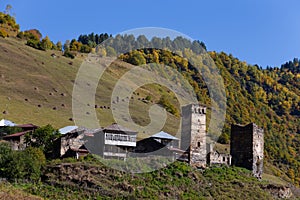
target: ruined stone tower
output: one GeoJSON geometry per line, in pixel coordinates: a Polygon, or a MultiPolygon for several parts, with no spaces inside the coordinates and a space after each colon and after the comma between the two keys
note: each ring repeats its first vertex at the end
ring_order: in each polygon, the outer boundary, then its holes
{"type": "Polygon", "coordinates": [[[245,126],[235,125],[231,125],[231,134],[230,153],[232,156],[232,164],[239,167],[243,167],[247,169],[252,170],[254,176],[260,178],[261,178],[263,171],[263,167],[264,135],[264,131],[255,124],[251,123],[245,126]]]}
{"type": "Polygon", "coordinates": [[[207,155],[206,148],[206,107],[196,104],[191,104],[186,106],[182,107],[182,111],[181,132],[181,149],[185,151],[188,157],[188,161],[190,165],[197,167],[202,167],[206,166],[206,153],[207,155]]]}

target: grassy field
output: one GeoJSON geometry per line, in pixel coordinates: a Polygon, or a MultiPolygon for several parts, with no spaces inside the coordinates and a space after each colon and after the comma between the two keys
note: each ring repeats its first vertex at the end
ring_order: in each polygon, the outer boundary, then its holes
{"type": "MultiPolygon", "coordinates": [[[[69,120],[73,117],[72,110],[72,93],[75,79],[79,68],[87,55],[78,55],[75,59],[71,59],[63,57],[61,52],[57,51],[44,51],[36,50],[25,45],[23,41],[13,38],[0,38],[0,110],[1,118],[9,119],[19,124],[26,123],[33,123],[39,125],[51,124],[56,128],[60,128],[67,125],[73,125],[75,121],[69,120]],[[53,54],[57,55],[55,57],[51,56],[53,54]]],[[[115,84],[123,74],[132,67],[127,64],[119,64],[108,69],[103,76],[99,83],[95,97],[95,105],[89,105],[93,107],[97,104],[96,112],[101,126],[107,126],[114,122],[111,109],[107,108],[112,106],[110,96],[115,84]]],[[[167,92],[166,89],[156,85],[146,85],[135,92],[130,99],[130,111],[132,119],[138,124],[144,126],[151,122],[148,111],[151,106],[158,101],[161,95],[167,92]],[[147,96],[151,96],[152,100],[146,103],[141,100],[147,96]]],[[[179,119],[168,113],[167,122],[163,129],[168,132],[172,133],[176,133],[178,129],[179,119]]],[[[139,137],[145,137],[147,133],[141,133],[139,137]]]]}

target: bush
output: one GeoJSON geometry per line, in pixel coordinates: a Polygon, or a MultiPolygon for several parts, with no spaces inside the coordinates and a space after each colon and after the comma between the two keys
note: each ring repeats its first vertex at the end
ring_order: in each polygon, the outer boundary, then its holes
{"type": "Polygon", "coordinates": [[[9,36],[8,35],[8,34],[5,30],[1,29],[0,30],[0,37],[4,38],[9,36]]]}
{"type": "Polygon", "coordinates": [[[27,45],[36,49],[40,49],[40,42],[38,40],[31,39],[27,40],[26,46],[27,45]]]}
{"type": "Polygon", "coordinates": [[[164,94],[163,97],[162,95],[158,103],[166,109],[166,111],[176,116],[179,116],[179,112],[177,108],[172,104],[170,102],[164,94]]]}
{"type": "Polygon", "coordinates": [[[42,167],[46,164],[46,160],[45,156],[41,150],[37,148],[32,148],[30,147],[24,151],[12,151],[10,147],[7,143],[0,143],[0,177],[6,178],[10,180],[19,179],[25,179],[33,181],[37,181],[40,179],[42,167]]]}
{"type": "Polygon", "coordinates": [[[67,50],[65,51],[64,52],[63,56],[73,59],[75,58],[75,57],[74,53],[71,52],[67,50]]]}
{"type": "Polygon", "coordinates": [[[149,96],[146,96],[145,100],[149,101],[153,98],[152,97],[148,95],[149,96]]]}

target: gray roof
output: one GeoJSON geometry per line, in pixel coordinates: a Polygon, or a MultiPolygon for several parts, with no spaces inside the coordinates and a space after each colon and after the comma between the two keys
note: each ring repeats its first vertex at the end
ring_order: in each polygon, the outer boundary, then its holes
{"type": "Polygon", "coordinates": [[[78,126],[68,126],[64,127],[60,129],[59,130],[59,131],[61,134],[65,134],[70,132],[78,128],[78,126]]]}
{"type": "Polygon", "coordinates": [[[0,126],[16,126],[16,124],[11,121],[3,119],[0,121],[0,126]]]}
{"type": "Polygon", "coordinates": [[[179,140],[179,139],[163,131],[160,132],[151,136],[153,138],[170,139],[171,140],[179,140]]]}

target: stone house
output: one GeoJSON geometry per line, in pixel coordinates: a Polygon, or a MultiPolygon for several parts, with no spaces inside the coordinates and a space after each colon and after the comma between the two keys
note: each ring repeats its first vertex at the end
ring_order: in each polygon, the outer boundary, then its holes
{"type": "Polygon", "coordinates": [[[216,147],[216,146],[214,142],[210,142],[212,143],[207,144],[207,153],[208,151],[207,158],[207,164],[208,166],[219,165],[225,165],[230,166],[231,164],[232,157],[231,155],[227,153],[227,149],[223,150],[222,150],[219,148],[213,148],[216,147]]]}
{"type": "Polygon", "coordinates": [[[93,136],[96,132],[101,131],[101,129],[89,130],[91,129],[81,128],[77,128],[73,129],[68,129],[71,131],[66,131],[62,136],[55,141],[54,157],[61,158],[69,157],[73,157],[78,159],[80,156],[84,156],[88,154],[89,152],[85,145],[86,142],[88,137],[93,137],[93,136]]]}
{"type": "Polygon", "coordinates": [[[9,142],[12,149],[15,150],[24,150],[27,146],[25,142],[25,135],[28,133],[35,131],[38,127],[38,126],[32,124],[28,124],[18,125],[14,124],[15,127],[18,127],[22,129],[22,132],[20,132],[4,136],[3,139],[4,140],[9,142]]]}
{"type": "Polygon", "coordinates": [[[22,132],[16,133],[9,135],[3,137],[3,140],[8,141],[13,151],[14,150],[24,150],[26,148],[25,139],[25,134],[31,132],[29,129],[28,131],[24,131],[22,132]]]}

